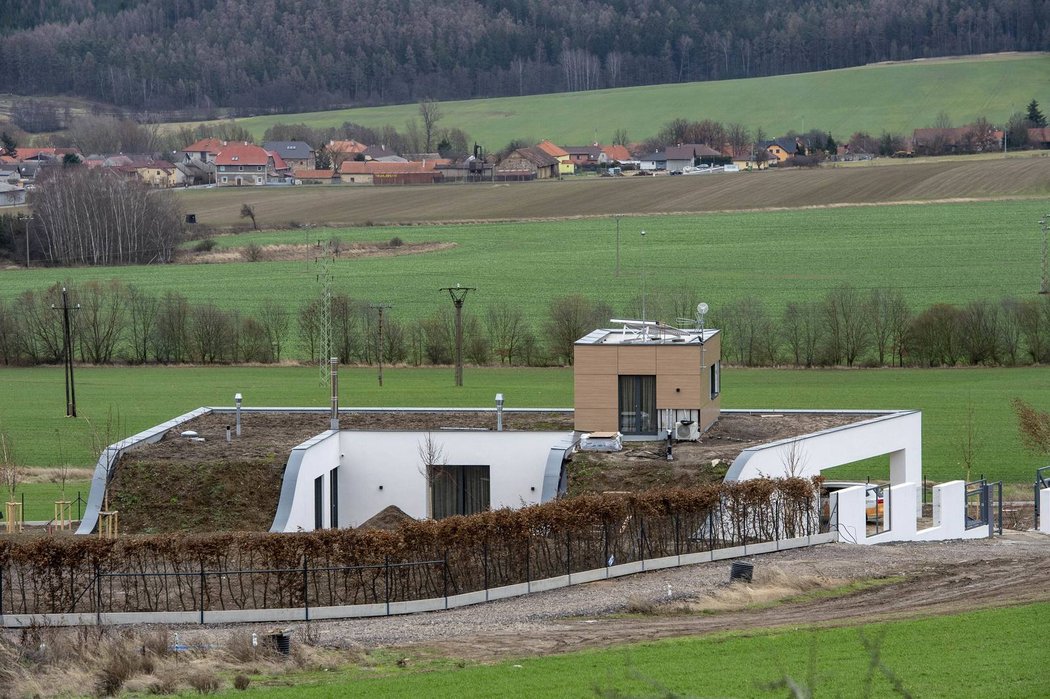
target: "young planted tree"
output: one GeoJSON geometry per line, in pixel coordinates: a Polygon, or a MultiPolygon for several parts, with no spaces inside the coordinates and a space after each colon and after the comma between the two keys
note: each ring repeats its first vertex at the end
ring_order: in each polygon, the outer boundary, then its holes
{"type": "Polygon", "coordinates": [[[1020,398],[1014,398],[1011,403],[1018,421],[1018,429],[1022,445],[1028,450],[1039,455],[1050,455],[1050,413],[1038,410],[1034,406],[1020,398]]]}

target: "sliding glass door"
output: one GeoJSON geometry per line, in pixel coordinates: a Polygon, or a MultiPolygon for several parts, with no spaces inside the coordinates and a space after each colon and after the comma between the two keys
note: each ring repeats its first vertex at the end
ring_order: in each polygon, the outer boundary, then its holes
{"type": "Polygon", "coordinates": [[[619,376],[619,431],[625,434],[653,434],[657,431],[656,420],[656,376],[619,376]]]}

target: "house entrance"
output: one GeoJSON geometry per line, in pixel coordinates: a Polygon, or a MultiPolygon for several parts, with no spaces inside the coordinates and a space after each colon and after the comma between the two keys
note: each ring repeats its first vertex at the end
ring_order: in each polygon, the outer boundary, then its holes
{"type": "Polygon", "coordinates": [[[656,417],[656,376],[619,376],[619,431],[625,434],[653,434],[657,432],[656,417]]]}

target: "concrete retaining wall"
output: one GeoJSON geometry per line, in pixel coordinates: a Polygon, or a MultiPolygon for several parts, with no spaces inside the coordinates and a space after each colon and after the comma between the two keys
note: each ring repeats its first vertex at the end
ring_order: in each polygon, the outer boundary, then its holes
{"type": "Polygon", "coordinates": [[[832,532],[791,539],[639,561],[506,586],[445,597],[387,603],[322,607],[248,610],[216,610],[177,612],[78,614],[14,614],[0,615],[0,627],[19,628],[35,625],[71,626],[161,623],[172,624],[271,622],[298,622],[310,620],[358,618],[406,614],[455,608],[633,574],[651,570],[664,569],[805,547],[838,541],[837,533],[832,532]]]}
{"type": "Polygon", "coordinates": [[[1041,490],[1039,494],[1040,522],[1039,531],[1050,534],[1050,488],[1046,488],[1041,490]]]}
{"type": "Polygon", "coordinates": [[[865,486],[856,486],[832,493],[832,509],[836,514],[835,528],[841,542],[861,544],[875,544],[891,542],[987,538],[993,534],[989,524],[966,529],[966,483],[960,480],[933,486],[933,526],[918,530],[918,523],[910,503],[915,501],[917,490],[916,483],[904,483],[893,486],[884,495],[884,519],[888,529],[868,536],[867,529],[865,486]]]}

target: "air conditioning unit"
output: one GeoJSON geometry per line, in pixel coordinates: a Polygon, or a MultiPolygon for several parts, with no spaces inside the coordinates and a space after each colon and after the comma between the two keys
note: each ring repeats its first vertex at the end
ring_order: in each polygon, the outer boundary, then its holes
{"type": "Polygon", "coordinates": [[[692,420],[681,420],[676,422],[675,429],[675,439],[679,441],[697,441],[699,438],[699,426],[697,422],[692,420]]]}

